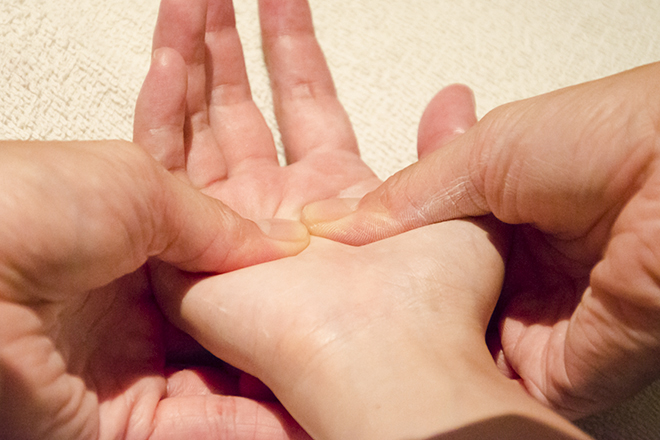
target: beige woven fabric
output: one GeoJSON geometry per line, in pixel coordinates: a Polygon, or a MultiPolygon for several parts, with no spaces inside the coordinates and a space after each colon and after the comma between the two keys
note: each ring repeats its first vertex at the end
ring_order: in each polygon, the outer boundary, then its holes
{"type": "MultiPolygon", "coordinates": [[[[382,178],[415,160],[416,125],[427,102],[441,87],[454,82],[465,82],[475,89],[480,117],[497,105],[610,74],[642,64],[660,60],[660,3],[656,0],[331,0],[311,0],[318,36],[328,58],[342,100],[352,120],[366,160],[382,178]]],[[[133,106],[149,62],[150,40],[158,9],[158,0],[1,0],[0,15],[0,139],[80,139],[131,138],[133,106]]],[[[598,439],[660,439],[660,382],[624,406],[579,423],[598,439]]],[[[271,126],[275,127],[266,75],[262,62],[255,0],[236,0],[239,29],[242,33],[254,95],[271,126]]]]}

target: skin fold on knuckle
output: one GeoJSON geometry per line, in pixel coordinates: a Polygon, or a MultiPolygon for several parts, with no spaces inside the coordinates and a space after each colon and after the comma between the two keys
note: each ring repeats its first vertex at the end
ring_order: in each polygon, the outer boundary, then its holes
{"type": "Polygon", "coordinates": [[[400,172],[395,174],[388,179],[385,184],[378,189],[364,204],[373,210],[378,212],[383,218],[387,218],[392,230],[403,231],[428,224],[433,221],[427,217],[427,200],[419,194],[416,176],[413,172],[400,172]]]}
{"type": "Polygon", "coordinates": [[[525,123],[526,105],[519,103],[510,103],[496,108],[484,116],[475,127],[472,134],[471,153],[468,159],[468,174],[470,182],[471,191],[467,191],[473,205],[486,212],[492,212],[499,219],[508,223],[519,223],[520,215],[518,204],[520,194],[521,172],[525,162],[529,160],[527,152],[518,145],[520,132],[525,130],[525,123]]]}

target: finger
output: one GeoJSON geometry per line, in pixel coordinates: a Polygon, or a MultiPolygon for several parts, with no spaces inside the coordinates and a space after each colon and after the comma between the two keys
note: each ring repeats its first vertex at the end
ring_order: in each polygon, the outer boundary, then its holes
{"type": "Polygon", "coordinates": [[[184,152],[186,163],[186,170],[191,182],[198,188],[206,188],[210,183],[226,177],[226,167],[222,153],[218,148],[209,121],[207,70],[207,56],[205,42],[207,7],[207,0],[162,0],[155,31],[153,44],[154,50],[164,47],[174,48],[184,59],[188,74],[186,104],[186,116],[184,128],[184,152]]]}
{"type": "Polygon", "coordinates": [[[241,43],[235,23],[234,9],[231,0],[210,0],[207,13],[206,40],[208,52],[207,74],[210,79],[210,99],[209,116],[214,135],[223,153],[228,170],[237,167],[245,160],[264,159],[269,161],[275,166],[279,166],[276,151],[271,132],[261,113],[252,98],[241,43]]]}
{"type": "Polygon", "coordinates": [[[426,156],[418,162],[390,177],[379,187],[361,199],[330,199],[313,203],[303,208],[302,221],[312,234],[354,245],[360,245],[392,236],[422,226],[445,220],[483,215],[490,212],[483,194],[483,177],[478,166],[484,165],[479,161],[473,161],[472,157],[479,149],[475,139],[477,133],[467,132],[446,146],[426,156]]]}
{"type": "Polygon", "coordinates": [[[455,84],[447,87],[438,92],[428,105],[420,121],[417,147],[419,160],[430,154],[465,132],[477,122],[473,92],[466,86],[459,84],[455,84]]]}
{"type": "Polygon", "coordinates": [[[174,172],[185,170],[184,135],[185,104],[187,84],[187,75],[184,61],[176,51],[168,48],[160,48],[154,52],[151,66],[138,97],[136,104],[133,139],[167,169],[174,172]]]}
{"type": "Polygon", "coordinates": [[[166,190],[162,192],[152,220],[156,225],[149,253],[182,269],[195,272],[225,272],[298,253],[307,246],[309,238],[305,227],[296,222],[277,219],[267,220],[257,223],[245,219],[217,200],[204,195],[168,174],[163,177],[166,190]]]}
{"type": "Polygon", "coordinates": [[[206,103],[206,74],[205,70],[206,52],[204,44],[207,1],[203,0],[162,0],[153,39],[153,51],[166,46],[179,52],[184,59],[188,72],[188,82],[187,109],[196,123],[203,123],[207,108],[206,103]]]}
{"type": "Polygon", "coordinates": [[[348,151],[355,154],[359,154],[357,142],[348,117],[338,99],[332,77],[321,49],[315,37],[310,8],[306,0],[259,0],[259,6],[264,52],[272,87],[275,112],[284,144],[287,159],[289,163],[298,161],[315,150],[348,151]]]}

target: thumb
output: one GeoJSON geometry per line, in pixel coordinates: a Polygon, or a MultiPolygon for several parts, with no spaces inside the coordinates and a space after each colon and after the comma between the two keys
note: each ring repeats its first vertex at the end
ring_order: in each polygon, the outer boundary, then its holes
{"type": "Polygon", "coordinates": [[[278,220],[258,224],[243,218],[217,200],[205,195],[172,175],[137,145],[121,141],[100,141],[96,142],[7,142],[2,144],[1,176],[4,197],[0,202],[0,243],[0,260],[17,275],[0,279],[0,284],[9,282],[6,290],[18,295],[33,292],[57,297],[98,288],[136,270],[151,257],[157,257],[186,270],[198,272],[221,272],[298,253],[307,246],[309,238],[306,228],[301,223],[278,220]]]}
{"type": "Polygon", "coordinates": [[[312,234],[322,236],[353,245],[359,245],[382,239],[414,228],[449,219],[486,214],[488,210],[474,183],[480,174],[477,169],[472,178],[469,167],[471,158],[475,149],[474,134],[465,135],[476,122],[474,95],[468,87],[454,83],[438,92],[428,105],[420,121],[417,146],[419,161],[391,177],[373,192],[368,194],[362,199],[330,199],[310,204],[303,210],[302,219],[312,234]]]}
{"type": "Polygon", "coordinates": [[[361,199],[331,199],[313,203],[305,207],[302,214],[302,220],[312,234],[353,245],[360,245],[379,240],[422,226],[451,219],[484,215],[490,212],[483,193],[482,169],[484,161],[474,159],[479,157],[479,147],[476,130],[470,130],[446,145],[427,155],[423,159],[393,175],[378,188],[361,199]]]}
{"type": "MultiPolygon", "coordinates": [[[[481,215],[492,212],[500,221],[513,224],[528,223],[540,230],[558,237],[571,238],[585,235],[611,210],[616,210],[622,199],[627,199],[654,153],[656,121],[637,109],[654,108],[655,101],[649,100],[649,85],[657,72],[655,65],[504,105],[493,110],[466,132],[422,158],[419,162],[396,174],[362,200],[335,200],[318,202],[305,207],[303,221],[312,233],[352,244],[361,244],[431,223],[460,217],[481,215]]],[[[425,138],[446,139],[439,127],[453,118],[437,117],[435,133],[425,138]]],[[[426,111],[432,115],[442,115],[442,112],[426,111]]],[[[426,154],[429,148],[419,150],[426,154]]]]}
{"type": "Polygon", "coordinates": [[[156,224],[154,237],[149,254],[184,270],[194,272],[224,272],[296,254],[304,249],[310,240],[306,227],[297,222],[281,219],[271,219],[254,222],[244,218],[219,201],[205,195],[163,170],[163,178],[167,183],[158,203],[162,206],[153,210],[156,224]]]}

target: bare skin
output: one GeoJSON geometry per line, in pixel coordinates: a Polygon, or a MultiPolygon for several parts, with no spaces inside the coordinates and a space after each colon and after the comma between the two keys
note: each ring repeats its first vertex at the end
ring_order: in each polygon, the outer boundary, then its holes
{"type": "Polygon", "coordinates": [[[280,407],[218,396],[226,373],[216,368],[178,370],[167,363],[167,323],[155,302],[146,272],[142,267],[149,257],[156,257],[190,271],[223,271],[300,252],[308,243],[305,229],[292,223],[293,242],[268,239],[255,224],[239,217],[225,206],[175,178],[136,145],[124,141],[51,143],[5,142],[0,145],[0,212],[0,241],[0,380],[0,432],[6,438],[31,439],[164,438],[157,433],[177,419],[178,428],[205,437],[240,429],[232,421],[281,432],[295,426],[301,439],[307,437],[280,407]],[[194,408],[216,409],[208,419],[181,416],[194,408]]]}
{"type": "Polygon", "coordinates": [[[298,220],[303,206],[310,202],[345,193],[362,194],[381,183],[360,158],[357,144],[349,119],[337,98],[333,82],[320,49],[314,37],[311,21],[291,22],[291,14],[310,14],[305,4],[270,1],[260,2],[264,50],[272,85],[276,112],[286,151],[288,166],[282,168],[278,162],[272,134],[252,99],[231,2],[216,0],[195,2],[166,0],[162,4],[154,39],[154,49],[161,66],[154,66],[143,88],[137,107],[134,139],[170,170],[207,194],[219,199],[247,218],[285,218],[298,220]],[[180,80],[182,76],[187,77],[187,84],[180,80]],[[163,89],[172,91],[164,95],[163,89]]]}
{"type": "MultiPolygon", "coordinates": [[[[470,422],[502,414],[517,414],[557,426],[581,439],[587,437],[533,400],[519,384],[500,375],[484,341],[487,324],[498,297],[503,275],[503,253],[497,224],[486,220],[480,222],[456,221],[424,229],[360,248],[315,238],[301,255],[213,277],[187,274],[163,264],[152,265],[159,303],[170,319],[217,356],[263,381],[314,439],[427,438],[470,422]]],[[[156,57],[141,97],[145,108],[160,108],[156,115],[171,115],[171,120],[188,121],[159,141],[160,119],[136,119],[136,138],[169,169],[247,216],[298,218],[304,205],[329,195],[359,196],[380,183],[360,159],[353,131],[335,94],[329,71],[315,37],[306,0],[260,1],[263,43],[274,94],[274,103],[289,165],[278,165],[272,139],[250,96],[229,0],[185,2],[185,15],[182,1],[164,1],[155,38],[156,57]],[[149,84],[181,92],[160,95],[149,84]],[[179,29],[166,35],[158,29],[179,29]]],[[[454,133],[471,124],[472,96],[460,87],[447,90],[436,103],[448,113],[443,131],[454,133]]]]}
{"type": "MultiPolygon", "coordinates": [[[[314,234],[353,244],[362,244],[435,222],[490,213],[511,227],[511,248],[501,302],[498,306],[493,348],[502,372],[521,382],[537,399],[573,419],[611,406],[641,389],[660,375],[660,287],[657,281],[660,271],[658,240],[660,174],[657,170],[660,156],[660,64],[655,64],[497,108],[452,142],[399,173],[361,200],[334,199],[306,207],[303,219],[314,234]]],[[[420,127],[420,141],[431,148],[442,129],[432,103],[420,127]]]]}

